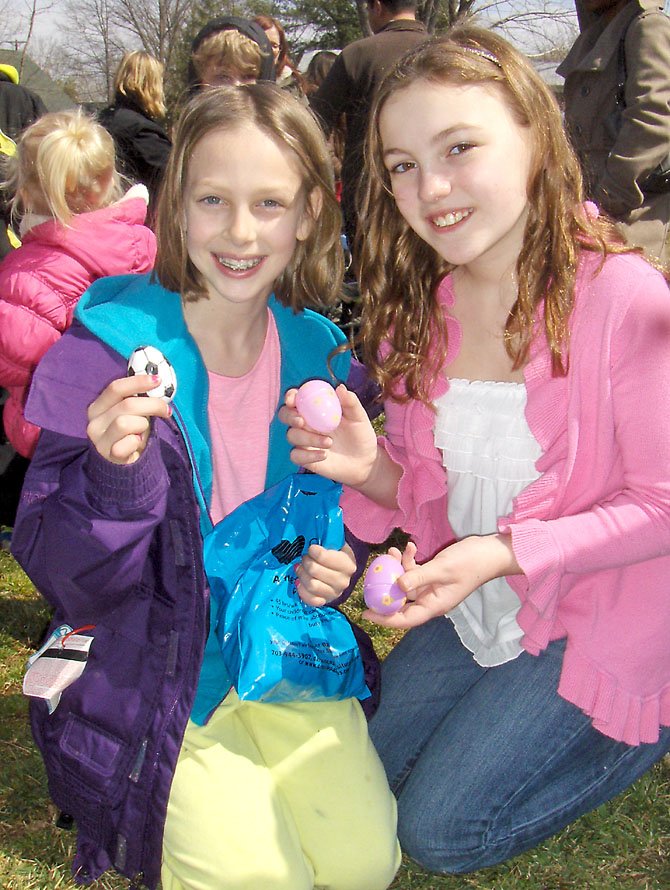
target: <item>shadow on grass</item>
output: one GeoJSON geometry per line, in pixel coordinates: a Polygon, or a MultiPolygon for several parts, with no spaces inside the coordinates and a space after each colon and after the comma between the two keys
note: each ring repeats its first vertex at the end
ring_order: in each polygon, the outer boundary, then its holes
{"type": "Polygon", "coordinates": [[[37,596],[28,599],[1,594],[0,599],[0,628],[17,642],[29,649],[37,648],[40,644],[45,635],[50,618],[50,610],[48,605],[37,596]]]}
{"type": "Polygon", "coordinates": [[[60,831],[55,826],[55,808],[50,801],[45,771],[41,757],[31,737],[28,716],[28,701],[21,693],[4,693],[1,700],[0,758],[3,770],[3,781],[0,790],[0,846],[3,855],[25,862],[33,862],[49,867],[61,865],[66,860],[59,838],[60,831]]]}

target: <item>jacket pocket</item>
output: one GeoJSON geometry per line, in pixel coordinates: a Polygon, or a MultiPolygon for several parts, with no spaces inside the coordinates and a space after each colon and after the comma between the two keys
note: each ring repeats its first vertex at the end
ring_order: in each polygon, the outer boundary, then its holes
{"type": "Polygon", "coordinates": [[[114,781],[114,775],[127,750],[125,743],[71,712],[59,717],[58,710],[49,716],[45,701],[31,700],[30,710],[33,735],[42,755],[47,773],[50,796],[57,807],[74,818],[78,829],[83,835],[104,846],[110,845],[114,836],[113,815],[114,808],[110,804],[110,789],[114,781]]]}
{"type": "Polygon", "coordinates": [[[87,823],[89,836],[98,837],[106,834],[110,816],[118,809],[127,791],[128,779],[137,758],[137,747],[147,735],[155,710],[155,697],[160,686],[159,677],[154,673],[152,686],[140,677],[143,658],[150,663],[166,659],[157,647],[144,646],[99,623],[95,629],[87,663],[82,675],[66,689],[56,710],[49,715],[45,701],[31,700],[31,721],[34,738],[43,758],[48,776],[50,793],[56,805],[74,817],[80,830],[87,823]]]}
{"type": "Polygon", "coordinates": [[[60,749],[64,762],[70,761],[75,766],[80,778],[86,779],[89,787],[93,789],[99,784],[103,791],[109,779],[113,776],[126,750],[126,746],[121,739],[115,737],[97,727],[75,714],[69,714],[60,741],[60,749]]]}

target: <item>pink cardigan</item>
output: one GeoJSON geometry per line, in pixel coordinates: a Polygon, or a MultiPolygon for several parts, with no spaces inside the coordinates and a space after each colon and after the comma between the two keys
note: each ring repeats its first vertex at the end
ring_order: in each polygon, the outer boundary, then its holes
{"type": "MultiPolygon", "coordinates": [[[[657,741],[660,725],[670,725],[670,292],[662,276],[637,255],[611,256],[599,271],[599,257],[586,253],[581,262],[571,323],[569,373],[564,377],[552,377],[550,355],[544,336],[537,336],[525,372],[528,423],[543,452],[536,465],[541,475],[516,497],[511,514],[499,520],[499,531],[512,534],[514,553],[525,574],[507,578],[523,604],[518,615],[524,649],[536,656],[554,639],[568,636],[558,693],[589,715],[598,731],[629,744],[657,741]]],[[[397,510],[383,509],[348,488],[342,498],[346,522],[353,532],[367,541],[380,542],[397,526],[412,534],[420,560],[428,559],[455,539],[447,521],[446,475],[433,440],[433,413],[421,403],[400,404],[386,403],[386,438],[379,440],[402,469],[397,510]]],[[[449,362],[457,352],[460,340],[459,324],[449,316],[449,362]]],[[[440,284],[439,299],[447,311],[454,301],[449,277],[440,284]]],[[[433,399],[447,389],[443,378],[432,393],[433,399]]]]}

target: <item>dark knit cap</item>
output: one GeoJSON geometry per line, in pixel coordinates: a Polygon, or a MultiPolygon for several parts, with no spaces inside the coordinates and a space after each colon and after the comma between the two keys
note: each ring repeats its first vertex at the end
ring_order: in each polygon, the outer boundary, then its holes
{"type": "MultiPolygon", "coordinates": [[[[276,81],[274,62],[271,45],[262,27],[255,22],[245,18],[234,16],[223,16],[209,22],[200,30],[194,39],[191,48],[191,56],[193,55],[204,39],[217,32],[227,30],[236,30],[252,40],[260,47],[262,56],[259,80],[276,81]]],[[[200,85],[192,61],[189,61],[188,74],[188,85],[191,92],[200,85]]]]}

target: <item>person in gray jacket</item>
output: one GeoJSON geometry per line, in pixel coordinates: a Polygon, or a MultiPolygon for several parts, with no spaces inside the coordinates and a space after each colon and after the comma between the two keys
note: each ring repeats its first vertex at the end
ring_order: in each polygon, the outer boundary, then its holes
{"type": "Polygon", "coordinates": [[[670,21],[659,0],[575,0],[582,31],[557,71],[565,78],[565,120],[574,147],[580,159],[591,198],[619,224],[630,243],[644,247],[651,256],[667,262],[670,215],[670,21]]]}

